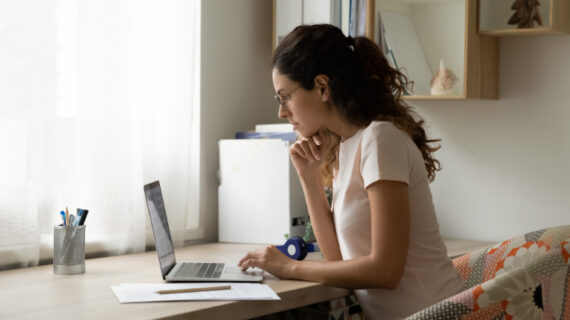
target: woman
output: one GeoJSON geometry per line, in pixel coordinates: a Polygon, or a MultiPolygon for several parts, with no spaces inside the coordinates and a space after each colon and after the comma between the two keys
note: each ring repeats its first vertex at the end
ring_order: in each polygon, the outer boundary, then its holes
{"type": "Polygon", "coordinates": [[[316,238],[325,261],[296,261],[288,258],[273,246],[248,254],[239,261],[240,268],[258,267],[280,278],[314,281],[355,290],[367,319],[400,319],[461,291],[464,283],[453,266],[440,235],[429,186],[440,164],[431,154],[440,147],[429,146],[437,140],[428,140],[421,121],[400,98],[406,87],[405,76],[390,66],[377,45],[364,37],[346,38],[341,30],[331,25],[298,26],[284,38],[274,53],[272,78],[279,106],[279,117],[290,121],[303,138],[290,146],[290,155],[301,181],[316,238]],[[333,192],[332,206],[327,202],[324,186],[332,182],[333,192]]]}

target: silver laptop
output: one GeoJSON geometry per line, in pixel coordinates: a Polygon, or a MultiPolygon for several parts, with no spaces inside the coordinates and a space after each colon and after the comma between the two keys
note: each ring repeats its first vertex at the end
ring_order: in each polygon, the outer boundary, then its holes
{"type": "Polygon", "coordinates": [[[186,282],[197,281],[244,282],[261,282],[263,279],[263,271],[241,271],[239,267],[235,266],[230,266],[223,263],[176,262],[172,240],[167,219],[166,212],[159,181],[155,181],[144,186],[144,190],[153,231],[156,248],[163,279],[167,281],[182,281],[186,282]]]}

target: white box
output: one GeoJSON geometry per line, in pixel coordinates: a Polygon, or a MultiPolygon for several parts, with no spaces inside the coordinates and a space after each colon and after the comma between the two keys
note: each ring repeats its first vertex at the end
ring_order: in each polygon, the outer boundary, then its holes
{"type": "Polygon", "coordinates": [[[286,240],[285,234],[292,236],[304,236],[308,213],[300,181],[289,157],[289,142],[278,139],[239,139],[235,140],[221,140],[219,144],[220,166],[220,181],[218,197],[219,215],[219,242],[228,242],[276,244],[281,244],[286,240]]]}

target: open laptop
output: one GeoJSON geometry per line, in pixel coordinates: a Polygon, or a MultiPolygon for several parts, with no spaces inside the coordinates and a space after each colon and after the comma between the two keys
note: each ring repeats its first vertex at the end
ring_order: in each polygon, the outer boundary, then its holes
{"type": "Polygon", "coordinates": [[[241,271],[239,267],[235,266],[230,266],[223,263],[210,263],[188,262],[177,263],[175,258],[174,249],[167,219],[166,212],[159,181],[155,181],[144,186],[144,189],[158,256],[163,279],[167,281],[182,281],[186,282],[197,281],[243,282],[259,282],[263,280],[263,271],[241,271]]]}

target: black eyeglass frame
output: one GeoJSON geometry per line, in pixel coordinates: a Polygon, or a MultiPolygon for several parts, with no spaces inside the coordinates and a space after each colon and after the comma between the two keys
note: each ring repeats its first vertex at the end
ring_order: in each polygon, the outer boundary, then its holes
{"type": "Polygon", "coordinates": [[[288,93],[284,95],[279,95],[281,94],[277,93],[272,97],[278,102],[279,106],[283,107],[286,111],[289,111],[289,109],[286,103],[287,103],[288,100],[291,99],[291,95],[299,88],[302,86],[300,85],[288,93]]]}

